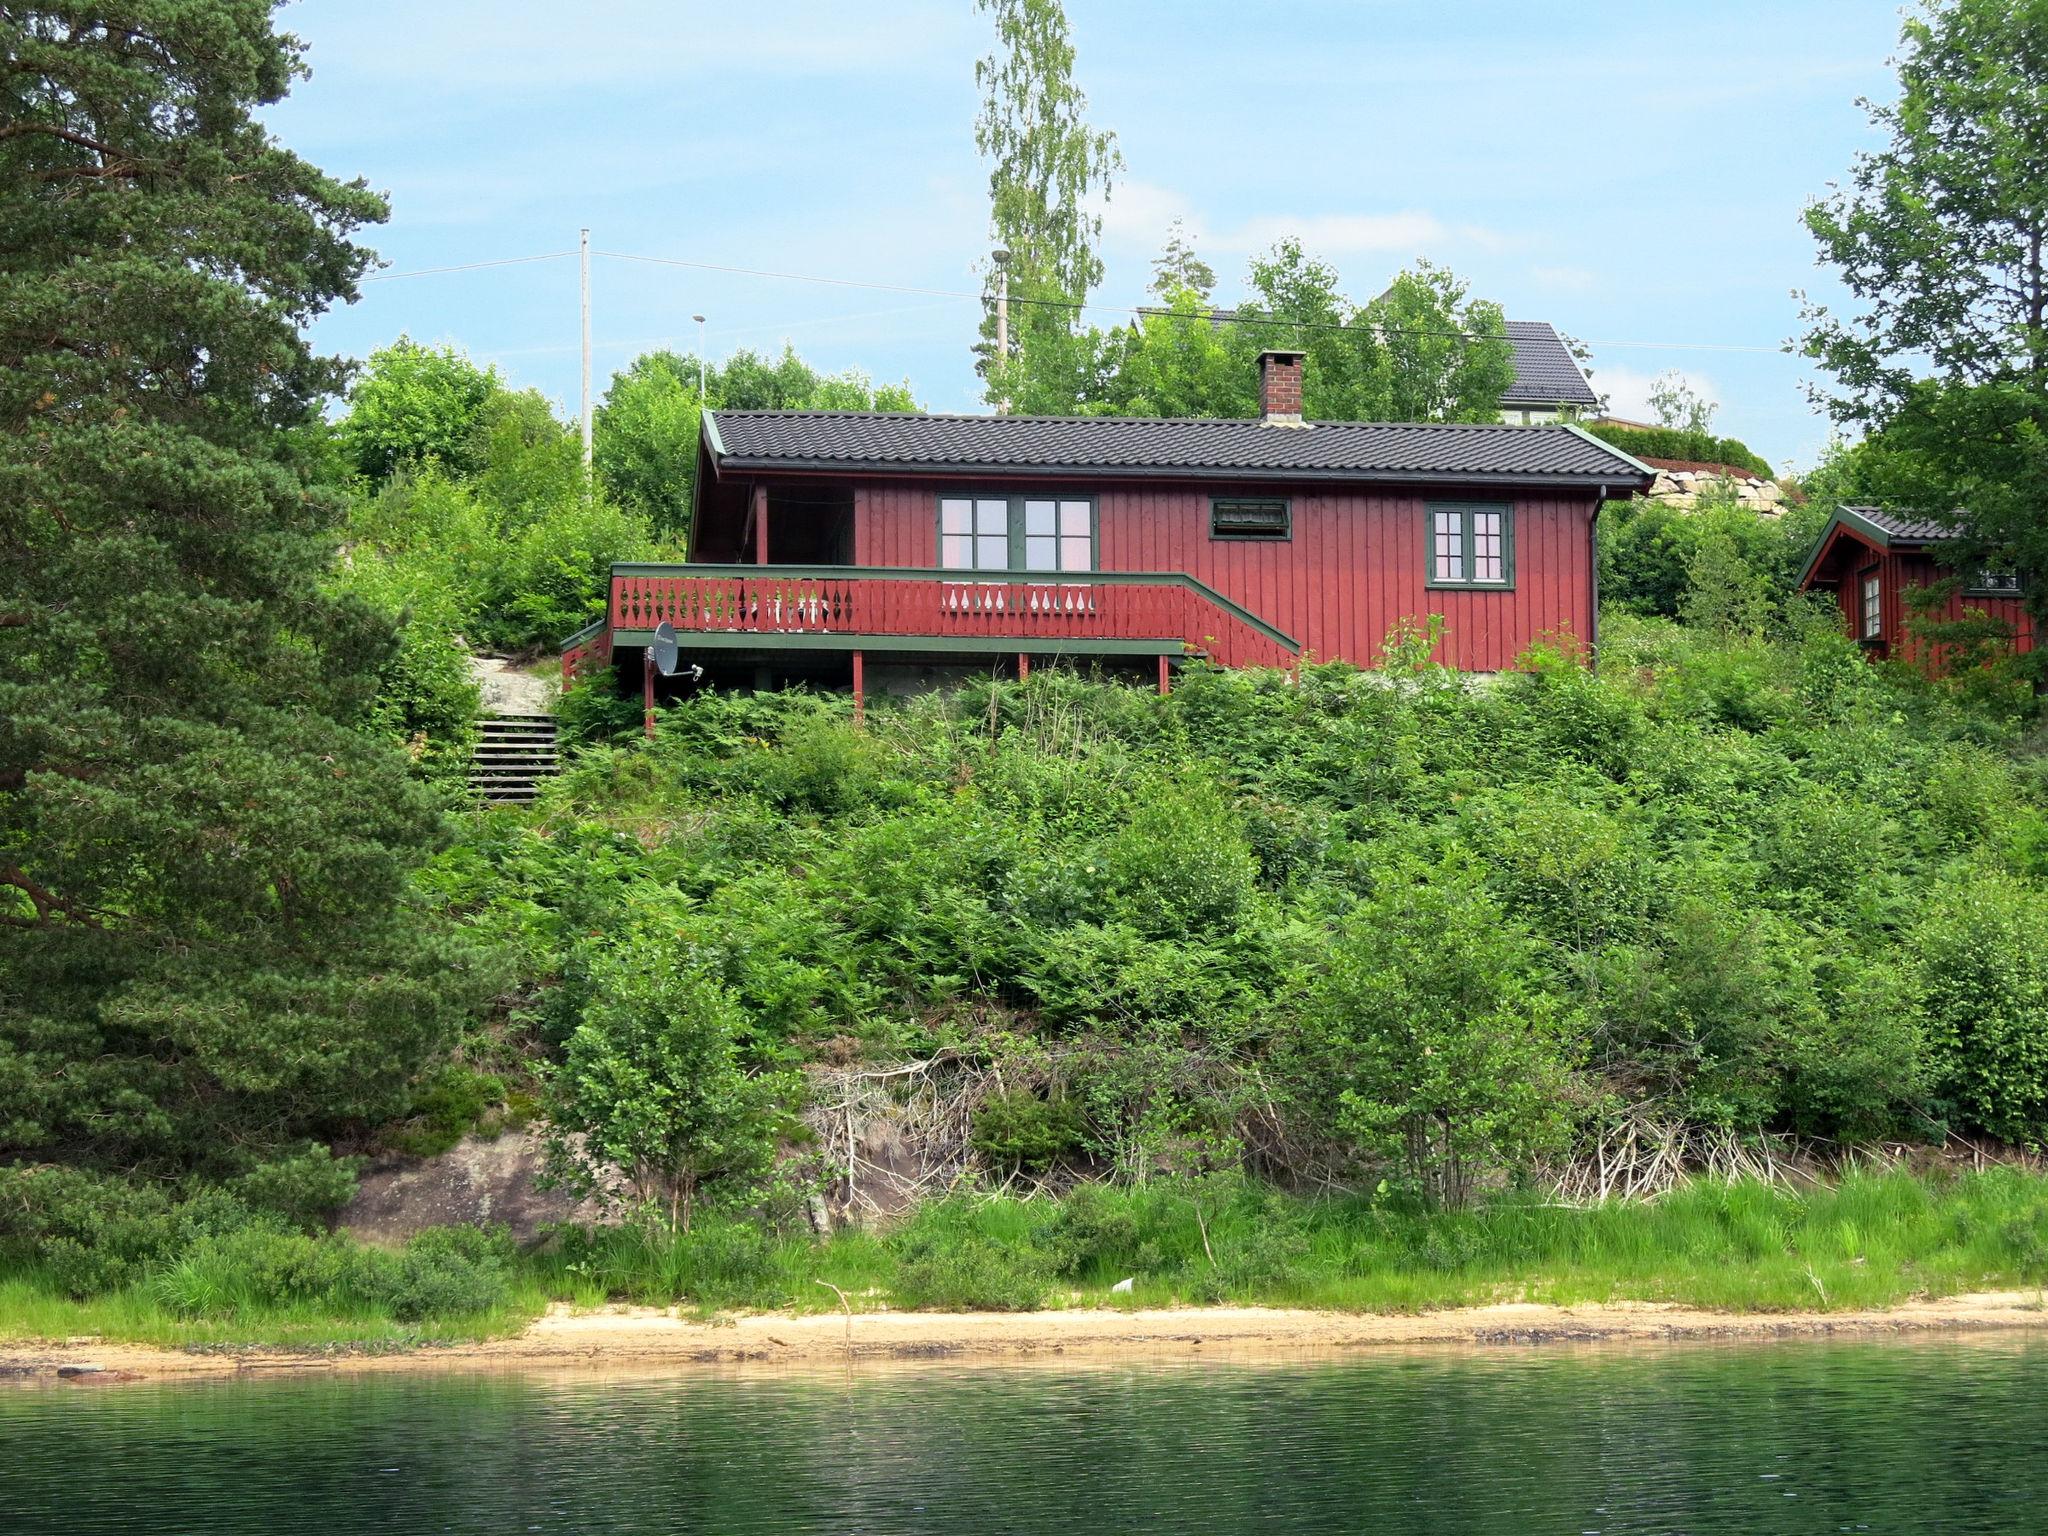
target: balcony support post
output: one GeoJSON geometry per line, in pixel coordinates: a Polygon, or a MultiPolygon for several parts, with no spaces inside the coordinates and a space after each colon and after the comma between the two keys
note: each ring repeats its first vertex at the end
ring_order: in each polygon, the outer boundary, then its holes
{"type": "Polygon", "coordinates": [[[645,737],[651,740],[655,735],[655,678],[656,672],[652,649],[651,646],[643,651],[643,726],[645,737]]]}
{"type": "Polygon", "coordinates": [[[852,678],[852,689],[855,721],[859,722],[864,720],[864,653],[856,648],[851,654],[852,678]]]}
{"type": "Polygon", "coordinates": [[[768,498],[766,485],[756,484],[752,491],[755,556],[756,565],[766,565],[770,563],[768,498]]]}
{"type": "Polygon", "coordinates": [[[1030,660],[1029,653],[1019,652],[1017,658],[1017,665],[1018,679],[1020,683],[1027,682],[1030,674],[1030,660]]]}
{"type": "Polygon", "coordinates": [[[1158,658],[1158,692],[1162,697],[1170,694],[1171,687],[1170,661],[1168,656],[1162,653],[1158,658]]]}

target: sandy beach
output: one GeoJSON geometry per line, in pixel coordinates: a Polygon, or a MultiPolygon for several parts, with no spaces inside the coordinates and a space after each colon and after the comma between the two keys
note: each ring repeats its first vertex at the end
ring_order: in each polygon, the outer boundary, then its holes
{"type": "Polygon", "coordinates": [[[1351,1314],[1304,1310],[1224,1307],[1125,1311],[1080,1308],[1019,1314],[887,1312],[743,1315],[705,1320],[669,1309],[618,1306],[583,1312],[557,1305],[514,1337],[390,1353],[317,1354],[259,1350],[174,1351],[87,1339],[0,1345],[0,1374],[19,1380],[51,1379],[80,1384],[169,1377],[298,1370],[373,1371],[563,1367],[820,1366],[848,1362],[1085,1360],[1321,1356],[1377,1346],[1438,1345],[1489,1347],[1613,1341],[1666,1342],[2048,1328],[2040,1291],[1973,1293],[1872,1311],[1726,1313],[1638,1302],[1579,1306],[1508,1304],[1416,1314],[1351,1314]]]}

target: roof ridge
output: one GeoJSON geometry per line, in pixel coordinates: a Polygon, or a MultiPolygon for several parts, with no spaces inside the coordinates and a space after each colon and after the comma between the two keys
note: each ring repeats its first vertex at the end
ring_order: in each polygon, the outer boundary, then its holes
{"type": "MultiPolygon", "coordinates": [[[[1104,414],[1054,415],[787,408],[738,408],[714,407],[708,414],[731,418],[906,420],[932,422],[1002,422],[1022,424],[1211,425],[1264,426],[1269,424],[1257,417],[1134,416],[1104,414]]],[[[1561,422],[1527,424],[1500,422],[1423,422],[1316,418],[1302,424],[1317,428],[1375,428],[1383,430],[1474,430],[1524,433],[1561,430],[1572,424],[1561,422]]]]}

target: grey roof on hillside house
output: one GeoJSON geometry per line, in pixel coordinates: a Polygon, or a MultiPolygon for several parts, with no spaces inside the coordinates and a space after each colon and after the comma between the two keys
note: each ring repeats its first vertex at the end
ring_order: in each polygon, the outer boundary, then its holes
{"type": "Polygon", "coordinates": [[[1935,543],[1954,537],[1955,531],[1952,527],[1924,517],[1909,516],[1874,506],[1843,506],[1839,509],[1845,520],[1854,520],[1869,525],[1868,531],[1878,534],[1887,546],[1935,543]]]}
{"type": "Polygon", "coordinates": [[[1475,482],[1640,488],[1652,474],[1632,458],[1569,426],[1529,427],[1503,425],[1316,423],[1302,429],[1250,420],[928,415],[889,413],[719,410],[704,413],[705,446],[719,469],[887,471],[960,474],[1079,471],[1114,476],[1138,476],[1475,482]]]}
{"type": "Polygon", "coordinates": [[[1847,528],[1882,549],[1922,549],[1955,538],[1956,530],[1952,527],[1924,517],[1907,515],[1870,505],[1838,507],[1821,531],[1801,569],[1797,584],[1803,588],[1814,575],[1839,529],[1847,528]]]}
{"type": "Polygon", "coordinates": [[[1600,403],[1578,364],[1553,326],[1546,322],[1508,320],[1504,325],[1513,349],[1515,380],[1502,395],[1502,406],[1525,407],[1551,407],[1564,404],[1595,409],[1600,403]]]}

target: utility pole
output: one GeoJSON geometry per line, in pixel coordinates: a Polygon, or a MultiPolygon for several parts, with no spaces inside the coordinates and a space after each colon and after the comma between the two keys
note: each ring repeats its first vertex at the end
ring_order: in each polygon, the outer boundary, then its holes
{"type": "Polygon", "coordinates": [[[693,314],[692,319],[697,323],[699,331],[698,351],[698,364],[700,409],[705,404],[706,398],[705,323],[706,317],[702,314],[693,314]]]}
{"type": "Polygon", "coordinates": [[[592,405],[591,386],[591,320],[589,231],[587,227],[580,231],[581,319],[582,383],[581,404],[581,428],[582,460],[586,474],[586,488],[593,461],[592,405]]]}
{"type": "MultiPolygon", "coordinates": [[[[998,248],[991,254],[997,270],[995,358],[999,370],[1006,365],[1008,358],[1008,279],[1007,266],[1010,254],[1007,249],[998,248]]],[[[1006,414],[1008,409],[1007,395],[999,395],[996,404],[997,414],[1006,414]]]]}

